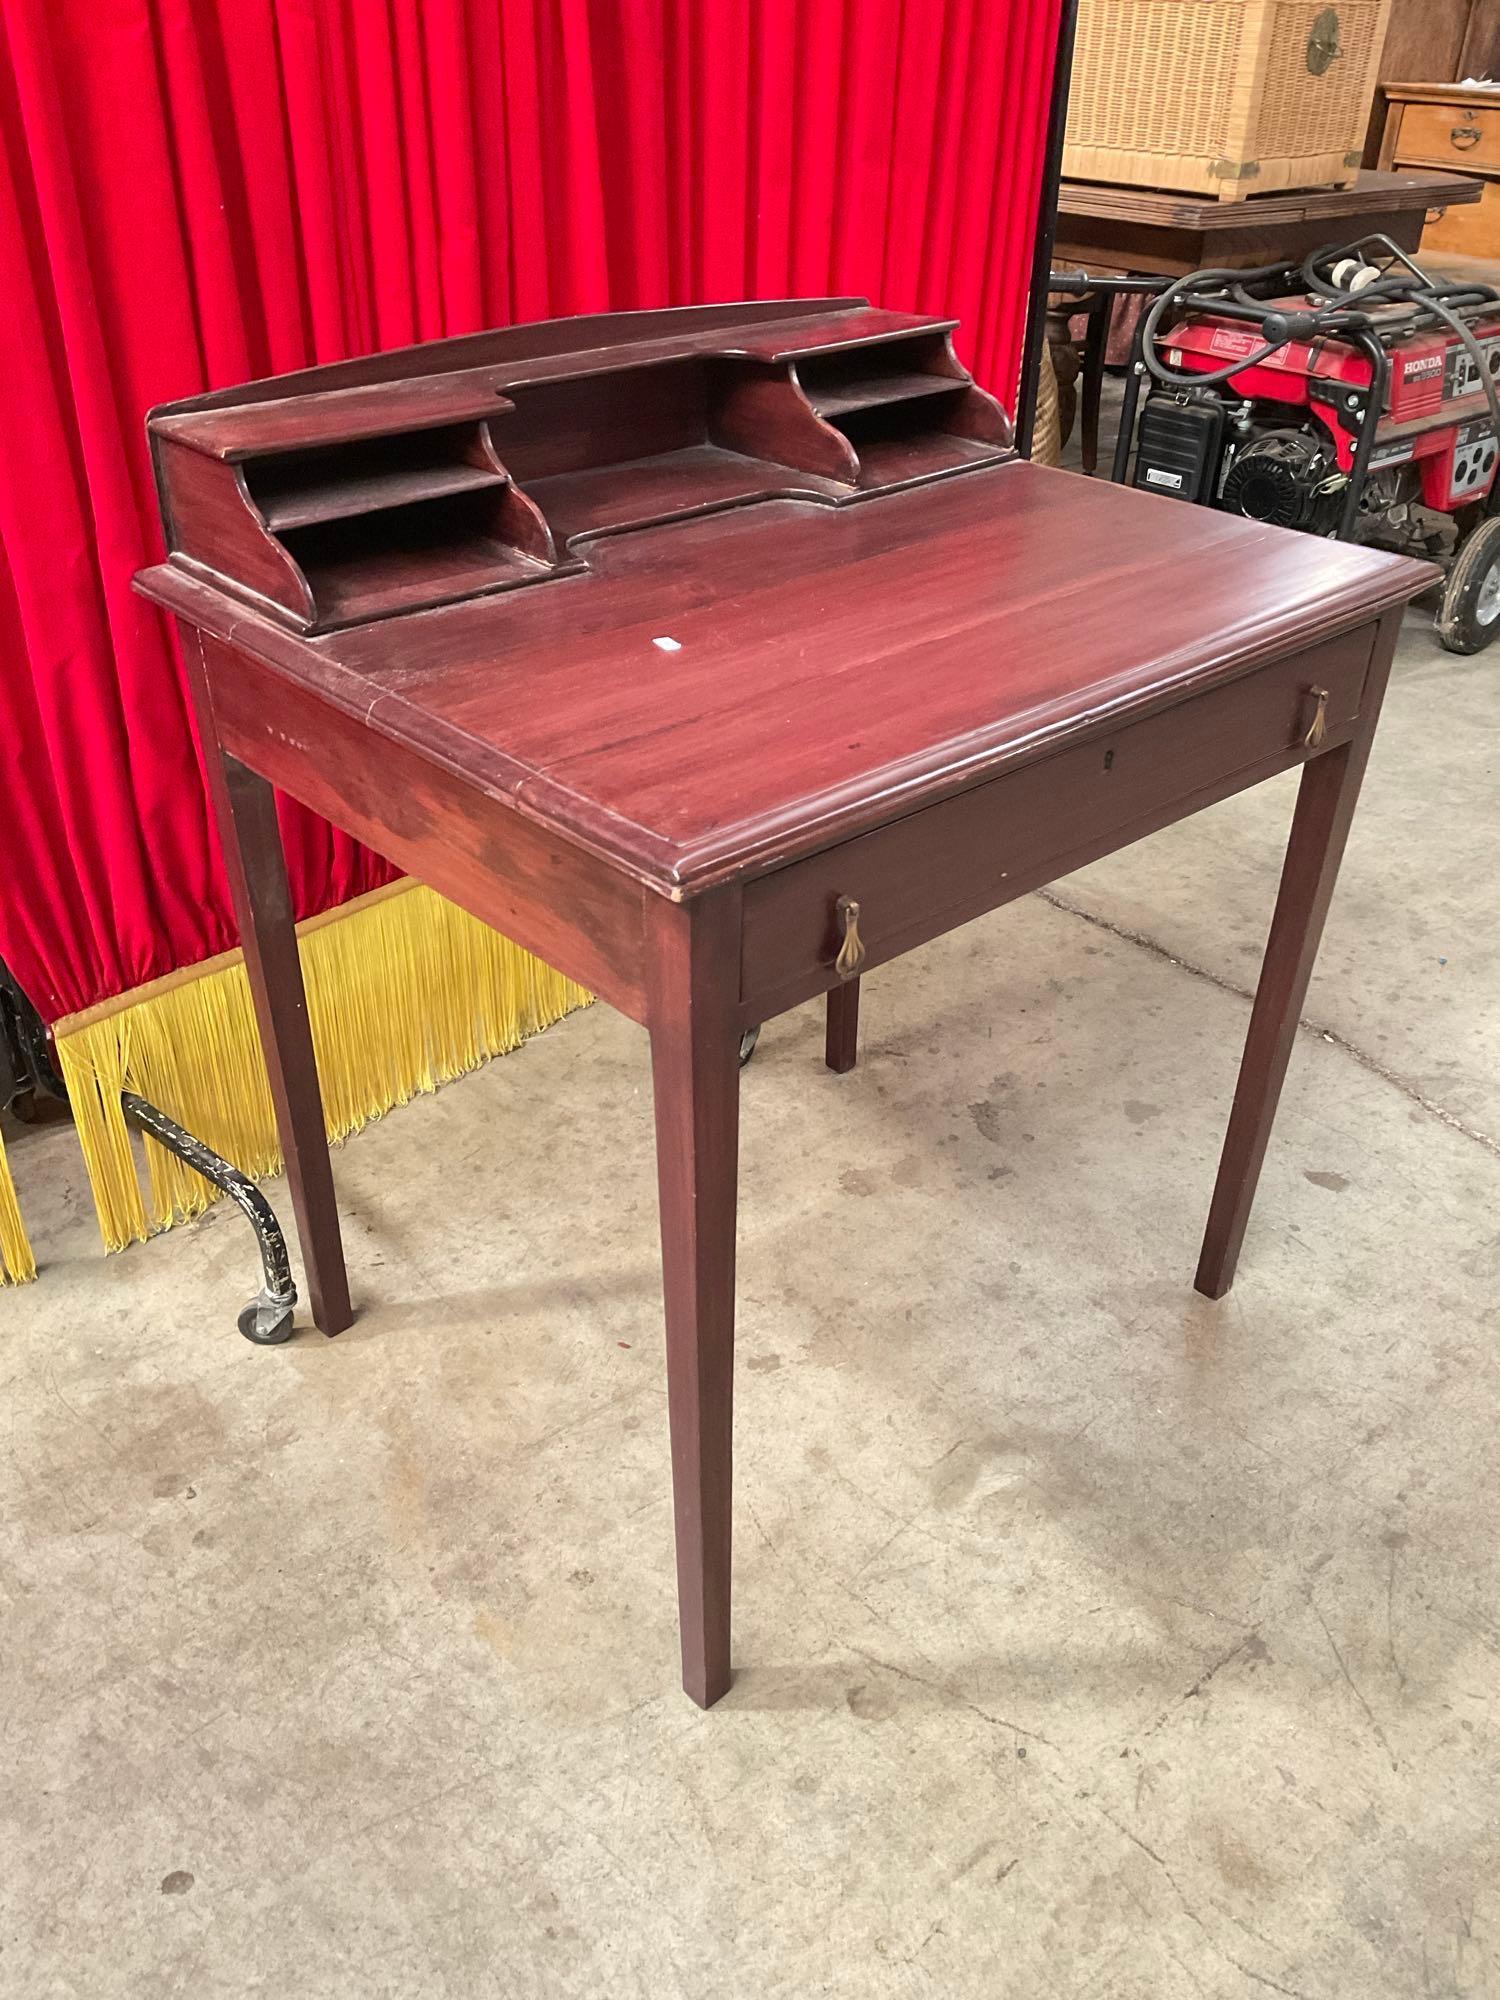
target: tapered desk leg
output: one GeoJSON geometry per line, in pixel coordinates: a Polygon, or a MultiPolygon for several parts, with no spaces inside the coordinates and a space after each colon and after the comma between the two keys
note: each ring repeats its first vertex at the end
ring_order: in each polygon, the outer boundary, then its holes
{"type": "Polygon", "coordinates": [[[208,788],[213,804],[261,1040],[301,1246],[310,1307],[315,1324],[330,1337],[349,1327],[353,1318],[289,884],[272,786],[221,747],[211,698],[210,659],[216,658],[234,671],[229,650],[183,626],[183,649],[208,788]]]}
{"type": "Polygon", "coordinates": [[[840,984],[829,991],[827,998],[825,1057],[827,1067],[839,1074],[847,1073],[855,1067],[857,1056],[860,980],[856,977],[840,984]]]}
{"type": "Polygon", "coordinates": [[[258,1023],[300,1240],[313,1321],[327,1335],[337,1334],[353,1321],[324,1120],[290,893],[272,786],[228,753],[222,753],[223,786],[213,786],[231,889],[258,1023]]]}
{"type": "Polygon", "coordinates": [[[1221,1298],[1231,1285],[1367,759],[1398,625],[1387,619],[1367,679],[1360,734],[1350,742],[1309,760],[1303,772],[1279,889],[1195,1281],[1196,1288],[1210,1298],[1221,1298]]]}
{"type": "Polygon", "coordinates": [[[662,903],[652,909],[650,1009],[683,1686],[700,1707],[711,1706],[730,1686],[730,1615],[733,1357],[740,1034],[731,1010],[739,962],[739,898],[733,890],[685,906],[662,903]]]}

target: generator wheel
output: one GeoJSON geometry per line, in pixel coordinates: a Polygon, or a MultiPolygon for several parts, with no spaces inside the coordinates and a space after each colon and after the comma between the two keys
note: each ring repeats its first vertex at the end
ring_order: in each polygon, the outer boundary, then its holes
{"type": "Polygon", "coordinates": [[[1500,635],[1500,516],[1483,520],[1464,541],[1447,577],[1437,621],[1438,636],[1445,649],[1469,656],[1483,650],[1500,635]]]}

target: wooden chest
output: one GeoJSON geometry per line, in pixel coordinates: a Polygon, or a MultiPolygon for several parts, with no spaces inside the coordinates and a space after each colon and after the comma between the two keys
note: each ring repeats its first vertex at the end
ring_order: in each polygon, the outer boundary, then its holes
{"type": "Polygon", "coordinates": [[[1068,177],[1203,193],[1234,200],[1260,191],[1352,184],[1358,169],[1391,0],[1162,0],[1080,0],[1063,169],[1068,177]]]}

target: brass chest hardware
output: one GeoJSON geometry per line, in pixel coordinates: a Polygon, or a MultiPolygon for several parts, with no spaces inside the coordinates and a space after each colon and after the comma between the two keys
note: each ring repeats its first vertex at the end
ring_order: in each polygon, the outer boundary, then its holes
{"type": "Polygon", "coordinates": [[[1340,39],[1340,24],[1337,9],[1325,8],[1316,18],[1306,46],[1306,67],[1311,74],[1320,76],[1326,73],[1333,62],[1344,53],[1340,39]]]}
{"type": "Polygon", "coordinates": [[[858,975],[866,956],[865,947],[859,933],[860,906],[858,901],[847,896],[839,896],[835,908],[842,927],[842,941],[835,962],[835,968],[841,979],[848,980],[858,975]]]}

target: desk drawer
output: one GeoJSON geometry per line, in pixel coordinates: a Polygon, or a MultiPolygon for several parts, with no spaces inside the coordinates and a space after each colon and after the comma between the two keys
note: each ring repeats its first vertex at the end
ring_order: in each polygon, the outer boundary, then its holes
{"type": "Polygon", "coordinates": [[[1317,649],[1279,662],[983,784],[746,885],[743,909],[741,997],[747,1020],[766,1017],[834,983],[833,963],[841,941],[835,904],[842,895],[856,899],[867,964],[879,963],[1206,804],[1306,758],[1305,738],[1317,711],[1314,689],[1327,689],[1325,742],[1342,741],[1358,714],[1375,628],[1367,627],[1317,649]]]}
{"type": "Polygon", "coordinates": [[[1454,205],[1438,212],[1437,219],[1428,219],[1422,236],[1420,250],[1423,255],[1459,255],[1492,258],[1500,254],[1500,180],[1487,180],[1478,204],[1454,205]]]}
{"type": "Polygon", "coordinates": [[[1405,107],[1396,144],[1397,155],[1402,164],[1423,164],[1465,170],[1500,166],[1500,107],[1479,106],[1463,102],[1447,104],[1411,103],[1405,107]]]}

